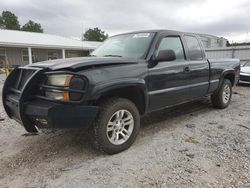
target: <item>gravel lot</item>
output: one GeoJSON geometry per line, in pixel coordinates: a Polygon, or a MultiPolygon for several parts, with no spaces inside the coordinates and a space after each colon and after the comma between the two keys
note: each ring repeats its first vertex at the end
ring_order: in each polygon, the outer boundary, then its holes
{"type": "MultiPolygon", "coordinates": [[[[14,121],[7,117],[0,103],[0,116],[5,118],[0,123],[0,187],[112,187],[229,187],[250,187],[250,86],[239,86],[234,89],[233,99],[230,107],[224,110],[213,109],[208,99],[187,104],[177,107],[154,113],[142,118],[142,128],[137,140],[129,150],[113,156],[104,155],[92,149],[88,141],[87,136],[84,130],[57,130],[43,131],[36,135],[27,135],[23,128],[14,121]]],[[[0,89],[4,81],[4,76],[0,74],[0,89]]]]}

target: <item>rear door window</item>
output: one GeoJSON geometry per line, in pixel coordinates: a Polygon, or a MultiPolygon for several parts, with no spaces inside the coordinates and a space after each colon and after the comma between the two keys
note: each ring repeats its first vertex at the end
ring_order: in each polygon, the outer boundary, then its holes
{"type": "Polygon", "coordinates": [[[188,49],[190,58],[190,60],[202,60],[203,58],[203,52],[201,47],[197,38],[193,36],[184,36],[185,40],[187,44],[188,49]]]}

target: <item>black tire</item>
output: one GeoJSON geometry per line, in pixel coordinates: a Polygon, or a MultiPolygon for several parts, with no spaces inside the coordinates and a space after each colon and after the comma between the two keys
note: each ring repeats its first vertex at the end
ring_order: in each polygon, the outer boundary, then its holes
{"type": "Polygon", "coordinates": [[[218,91],[211,96],[211,101],[212,103],[215,108],[223,109],[228,107],[231,101],[232,93],[232,85],[230,81],[231,80],[225,79],[224,80],[220,87],[218,91]],[[230,92],[228,96],[228,100],[224,100],[225,96],[223,96],[223,92],[225,92],[227,87],[230,89],[228,91],[230,92]]]}
{"type": "Polygon", "coordinates": [[[27,132],[30,133],[37,133],[38,131],[35,126],[31,126],[29,127],[24,127],[27,132]]]}
{"type": "MultiPolygon", "coordinates": [[[[121,152],[125,150],[131,146],[135,140],[137,135],[138,135],[140,127],[140,115],[137,108],[134,103],[127,99],[121,98],[111,98],[104,100],[100,105],[100,110],[91,128],[89,129],[91,130],[90,134],[92,142],[95,148],[102,152],[104,152],[108,154],[115,154],[121,152]],[[119,145],[114,144],[109,140],[107,131],[108,123],[114,115],[118,111],[123,109],[130,113],[131,116],[132,114],[134,124],[133,125],[133,129],[131,132],[130,136],[127,141],[119,145]]],[[[111,134],[115,134],[115,132],[113,133],[111,134]]]]}

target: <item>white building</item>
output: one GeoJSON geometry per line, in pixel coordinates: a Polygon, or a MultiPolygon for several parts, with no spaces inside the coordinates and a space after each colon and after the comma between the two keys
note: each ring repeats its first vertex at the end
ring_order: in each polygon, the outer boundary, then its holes
{"type": "Polygon", "coordinates": [[[0,29],[0,61],[4,61],[8,60],[10,66],[14,67],[20,65],[24,65],[51,59],[65,58],[86,56],[93,50],[101,44],[100,42],[81,41],[55,35],[46,34],[40,33],[26,32],[22,31],[4,30],[0,29]]]}
{"type": "Polygon", "coordinates": [[[214,48],[206,49],[206,54],[208,58],[235,58],[240,59],[242,63],[249,61],[250,61],[250,46],[232,46],[232,47],[214,48]]]}
{"type": "Polygon", "coordinates": [[[227,42],[228,40],[222,37],[219,37],[207,34],[198,34],[200,37],[203,44],[205,48],[216,48],[225,47],[227,46],[227,42]]]}

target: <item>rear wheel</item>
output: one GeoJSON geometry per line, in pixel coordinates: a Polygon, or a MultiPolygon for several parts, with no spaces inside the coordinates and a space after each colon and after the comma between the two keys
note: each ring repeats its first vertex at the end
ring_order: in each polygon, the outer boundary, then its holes
{"type": "Polygon", "coordinates": [[[231,80],[225,79],[224,80],[221,86],[217,92],[211,96],[211,101],[214,107],[222,109],[226,108],[230,104],[232,93],[232,85],[230,81],[231,80]]]}
{"type": "Polygon", "coordinates": [[[140,116],[137,107],[130,100],[121,98],[111,98],[104,101],[100,106],[100,111],[91,129],[93,134],[91,134],[93,143],[96,148],[101,151],[109,154],[113,154],[118,153],[130,147],[133,143],[139,131],[140,125],[140,116]]]}

